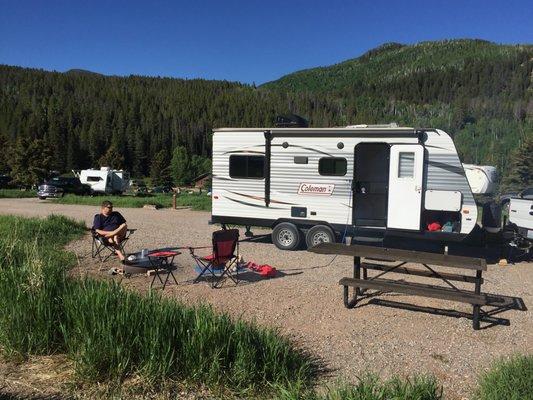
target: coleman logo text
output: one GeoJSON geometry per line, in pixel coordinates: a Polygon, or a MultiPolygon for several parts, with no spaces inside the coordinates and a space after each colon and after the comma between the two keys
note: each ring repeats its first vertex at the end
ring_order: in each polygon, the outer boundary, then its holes
{"type": "Polygon", "coordinates": [[[335,185],[333,184],[319,184],[305,183],[301,183],[298,190],[298,194],[324,195],[332,195],[335,185]]]}

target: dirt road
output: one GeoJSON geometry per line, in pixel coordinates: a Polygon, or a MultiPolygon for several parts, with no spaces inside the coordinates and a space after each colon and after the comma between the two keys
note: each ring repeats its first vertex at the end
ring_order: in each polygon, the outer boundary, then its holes
{"type": "MultiPolygon", "coordinates": [[[[472,331],[471,322],[466,319],[374,305],[365,301],[355,309],[349,311],[343,307],[339,279],[350,274],[350,258],[339,257],[332,262],[332,256],[319,256],[304,251],[282,252],[269,243],[242,243],[241,250],[244,259],[275,266],[281,273],[278,278],[267,280],[256,279],[251,273],[237,286],[229,285],[215,291],[204,283],[194,284],[189,282],[194,276],[193,263],[187,252],[178,257],[179,269],[177,275],[180,286],[172,285],[163,292],[186,303],[208,302],[218,309],[269,326],[276,326],[314,354],[320,357],[331,371],[328,379],[335,380],[339,378],[354,382],[365,371],[372,371],[384,377],[429,373],[434,374],[444,386],[447,398],[468,398],[480,372],[491,365],[494,359],[514,353],[533,353],[533,317],[529,311],[509,310],[497,315],[510,320],[510,326],[495,326],[477,331],[472,331]]],[[[184,210],[169,210],[121,209],[130,227],[138,229],[129,244],[129,251],[170,246],[196,246],[209,245],[211,232],[217,228],[208,224],[209,213],[184,210]]],[[[521,298],[528,308],[533,305],[533,263],[521,263],[504,267],[492,264],[486,273],[483,291],[521,298]]],[[[43,216],[53,213],[65,215],[90,224],[97,208],[89,206],[71,206],[51,204],[33,199],[2,199],[0,203],[0,213],[30,216],[43,216]]],[[[386,293],[379,298],[447,310],[471,313],[471,306],[451,302],[386,293]]],[[[79,255],[82,269],[93,274],[106,275],[90,257],[90,237],[80,240],[68,246],[79,255]]],[[[149,277],[138,276],[123,280],[123,284],[142,291],[148,289],[149,277]]],[[[115,260],[108,265],[118,265],[115,260]]]]}

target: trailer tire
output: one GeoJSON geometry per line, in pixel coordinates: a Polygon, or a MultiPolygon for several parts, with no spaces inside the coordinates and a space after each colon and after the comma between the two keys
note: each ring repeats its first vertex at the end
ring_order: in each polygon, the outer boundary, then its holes
{"type": "Polygon", "coordinates": [[[335,235],[332,229],[325,225],[316,225],[309,229],[306,235],[306,243],[308,248],[311,248],[321,243],[335,243],[336,241],[335,235]]]}
{"type": "Polygon", "coordinates": [[[282,250],[296,250],[299,246],[302,236],[300,230],[293,224],[288,222],[284,222],[275,226],[272,232],[272,241],[276,246],[278,248],[282,250]]]}

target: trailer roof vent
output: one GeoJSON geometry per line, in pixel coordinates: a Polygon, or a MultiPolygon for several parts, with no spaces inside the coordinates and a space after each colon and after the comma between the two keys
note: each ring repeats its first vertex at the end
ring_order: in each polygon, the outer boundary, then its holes
{"type": "Polygon", "coordinates": [[[275,122],[275,128],[307,128],[309,125],[307,120],[297,115],[293,114],[277,116],[275,122]]]}
{"type": "Polygon", "coordinates": [[[369,125],[365,124],[349,125],[345,128],[353,128],[357,129],[364,128],[376,129],[385,128],[399,128],[398,124],[393,122],[394,123],[385,124],[381,124],[369,125]]]}

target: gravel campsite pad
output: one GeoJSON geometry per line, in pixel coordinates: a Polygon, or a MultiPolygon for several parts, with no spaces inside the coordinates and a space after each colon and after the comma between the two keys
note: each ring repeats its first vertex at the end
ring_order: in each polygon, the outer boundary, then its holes
{"type": "MultiPolygon", "coordinates": [[[[208,302],[217,309],[248,320],[254,320],[263,325],[277,327],[322,361],[327,369],[324,380],[334,381],[341,378],[352,382],[369,370],[384,377],[431,373],[443,384],[447,398],[456,399],[469,398],[479,375],[497,358],[515,353],[531,353],[533,349],[533,317],[529,311],[509,310],[497,316],[510,320],[510,326],[495,326],[474,332],[470,320],[369,304],[365,300],[356,309],[346,310],[342,303],[342,290],[338,283],[339,279],[350,274],[351,258],[318,255],[303,251],[290,252],[278,250],[270,243],[242,243],[239,251],[245,260],[275,266],[280,273],[274,279],[262,279],[256,274],[246,273],[238,287],[231,283],[220,289],[212,289],[205,283],[191,284],[195,275],[192,258],[186,250],[176,258],[179,267],[175,274],[180,285],[168,285],[163,295],[178,299],[188,304],[208,302]]],[[[127,219],[129,227],[138,229],[128,244],[128,252],[174,246],[205,246],[210,244],[211,232],[218,228],[208,224],[210,213],[179,210],[118,209],[127,219]]],[[[533,263],[519,263],[507,266],[489,265],[482,291],[521,298],[528,308],[533,305],[533,263]]],[[[44,216],[54,213],[85,221],[89,225],[99,207],[62,205],[30,199],[0,199],[0,213],[30,216],[44,216]]],[[[105,279],[120,279],[99,271],[100,265],[91,258],[91,240],[88,236],[68,246],[78,255],[80,266],[76,273],[97,275],[105,279]]],[[[471,306],[454,302],[395,294],[384,294],[380,298],[418,305],[471,313],[471,306]]],[[[123,285],[141,291],[148,289],[151,278],[140,275],[121,280],[123,285]]],[[[106,268],[119,265],[115,259],[106,263],[106,268]]]]}

